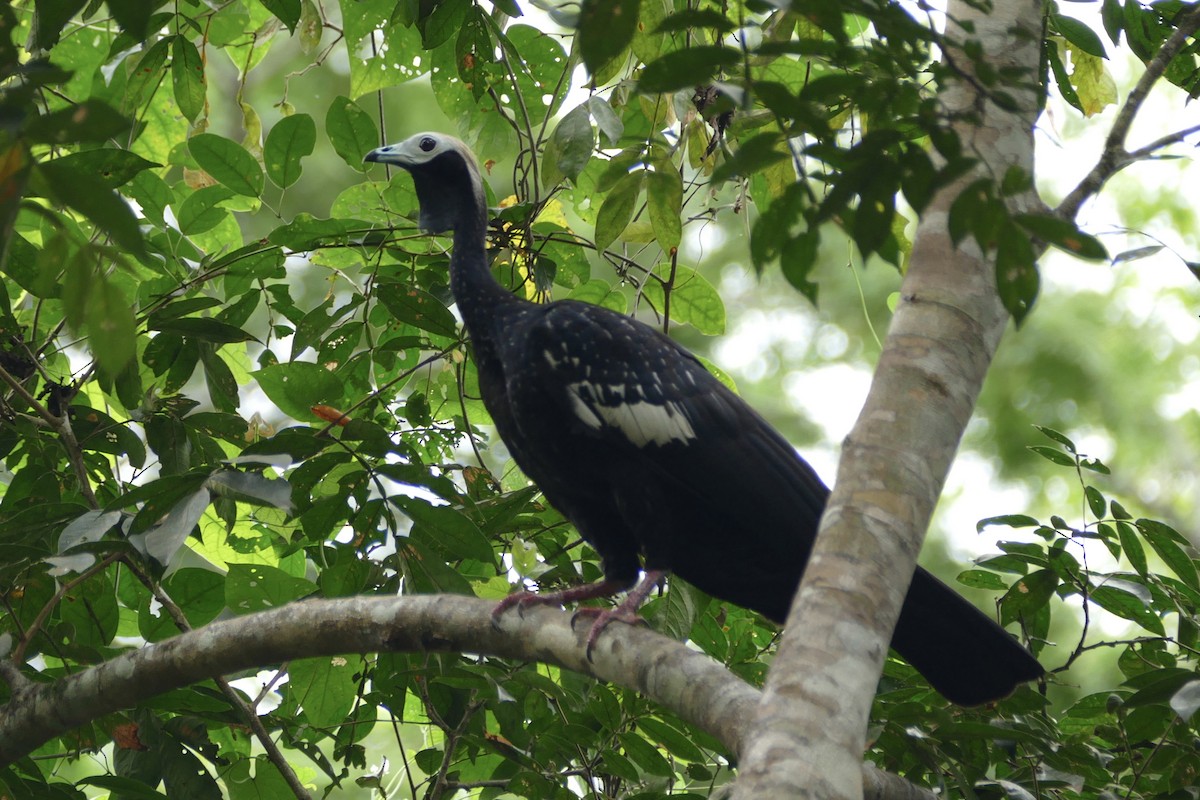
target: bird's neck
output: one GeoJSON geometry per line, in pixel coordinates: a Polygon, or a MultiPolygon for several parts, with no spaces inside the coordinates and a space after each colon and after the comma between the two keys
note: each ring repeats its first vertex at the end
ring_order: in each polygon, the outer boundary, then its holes
{"type": "Polygon", "coordinates": [[[489,340],[493,337],[484,330],[505,309],[514,308],[524,302],[502,286],[493,277],[485,248],[487,219],[485,211],[481,209],[477,214],[464,215],[468,218],[455,226],[450,263],[451,290],[467,328],[478,349],[479,342],[489,340]]]}

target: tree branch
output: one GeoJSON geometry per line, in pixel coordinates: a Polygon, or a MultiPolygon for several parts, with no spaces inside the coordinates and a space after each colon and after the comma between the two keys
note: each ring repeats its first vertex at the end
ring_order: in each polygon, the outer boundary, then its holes
{"type": "MultiPolygon", "coordinates": [[[[944,87],[940,98],[960,142],[978,158],[974,171],[938,193],[922,215],[898,304],[865,405],[843,448],[837,479],[754,720],[754,735],[744,752],[735,798],[862,798],[864,786],[860,767],[869,712],[888,646],[931,515],[1008,319],[997,294],[994,262],[970,240],[956,247],[947,230],[948,209],[966,186],[982,177],[993,179],[1013,167],[1033,175],[1033,124],[1038,114],[1034,80],[1010,84],[1009,95],[1018,110],[1010,111],[981,96],[973,81],[959,77],[944,87]],[[978,119],[962,122],[965,111],[978,111],[978,119]]],[[[1042,4],[1036,0],[981,4],[968,0],[952,0],[946,16],[961,27],[946,42],[975,40],[997,73],[1037,74],[1042,4]]],[[[1036,195],[1011,198],[1014,212],[1038,207],[1036,195]]],[[[974,60],[953,52],[961,69],[969,69],[974,60]]]]}
{"type": "MultiPolygon", "coordinates": [[[[635,689],[717,738],[732,754],[741,752],[760,693],[709,657],[642,627],[610,625],[594,648],[591,662],[585,657],[583,642],[589,625],[573,631],[570,612],[542,607],[502,616],[499,629],[491,621],[492,601],[455,595],[424,595],[403,597],[362,597],[297,602],[277,609],[218,622],[126,654],[48,684],[9,680],[23,689],[16,698],[0,708],[0,766],[14,762],[56,736],[103,715],[128,708],[152,696],[217,676],[300,658],[375,652],[466,652],[547,663],[635,689]]],[[[868,764],[860,766],[864,781],[875,789],[874,797],[892,800],[934,800],[933,794],[868,764]]]]}
{"type": "Polygon", "coordinates": [[[1131,153],[1126,150],[1126,142],[1130,128],[1153,87],[1163,75],[1172,60],[1186,45],[1188,40],[1200,27],[1200,6],[1182,13],[1173,32],[1148,64],[1145,71],[1119,111],[1106,139],[1102,153],[1095,166],[1063,200],[1055,210],[1056,214],[1065,219],[1074,219],[1085,201],[1093,197],[1112,176],[1127,166],[1150,155],[1163,147],[1177,142],[1200,129],[1193,127],[1164,137],[1131,153]]]}

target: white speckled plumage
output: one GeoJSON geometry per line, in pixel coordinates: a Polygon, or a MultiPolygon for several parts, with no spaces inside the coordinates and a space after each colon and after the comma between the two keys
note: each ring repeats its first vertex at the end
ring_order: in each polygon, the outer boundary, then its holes
{"type": "MultiPolygon", "coordinates": [[[[458,139],[425,132],[369,153],[366,160],[397,165],[412,173],[420,206],[420,227],[433,232],[452,230],[451,288],[471,338],[483,400],[516,462],[602,556],[605,582],[551,595],[553,602],[604,596],[634,584],[642,564],[655,580],[667,569],[711,594],[783,622],[805,566],[829,490],[780,434],[714,377],[691,354],[657,330],[600,307],[567,300],[538,306],[512,294],[493,279],[486,255],[487,212],[481,175],[472,153],[458,139]]],[[[1041,675],[1039,664],[999,626],[926,571],[917,568],[892,644],[950,700],[973,705],[1008,694],[1018,683],[1041,675]]],[[[630,597],[639,603],[651,588],[646,580],[630,597]]],[[[530,600],[525,595],[498,605],[498,611],[530,600]]],[[[622,605],[615,617],[629,620],[629,606],[622,605]]],[[[588,639],[593,644],[603,623],[598,621],[588,639]]]]}

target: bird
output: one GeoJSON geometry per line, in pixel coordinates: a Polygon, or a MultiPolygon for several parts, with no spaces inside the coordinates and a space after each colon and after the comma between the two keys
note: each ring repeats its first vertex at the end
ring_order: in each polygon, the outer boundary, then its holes
{"type": "MultiPolygon", "coordinates": [[[[489,220],[484,184],[475,156],[461,140],[439,132],[425,132],[368,152],[363,160],[402,168],[412,177],[418,202],[418,225],[425,233],[451,233],[450,289],[469,337],[483,402],[514,461],[602,558],[603,580],[550,593],[518,591],[496,605],[494,620],[510,609],[538,603],[565,604],[629,592],[615,608],[579,610],[596,618],[587,639],[588,653],[605,626],[614,620],[637,622],[639,606],[668,575],[680,578],[716,598],[753,610],[782,626],[803,573],[830,490],[782,435],[687,350],[659,330],[618,312],[574,300],[535,303],[504,288],[491,274],[486,240],[489,220]]],[[[1044,673],[1036,658],[996,622],[926,570],[917,567],[890,644],[950,702],[970,707],[997,700],[1044,673]]]]}

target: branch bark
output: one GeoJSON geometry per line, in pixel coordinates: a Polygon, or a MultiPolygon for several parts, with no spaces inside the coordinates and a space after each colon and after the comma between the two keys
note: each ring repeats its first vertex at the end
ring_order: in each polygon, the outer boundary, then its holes
{"type": "MultiPolygon", "coordinates": [[[[642,627],[610,626],[593,649],[592,661],[585,658],[583,642],[589,625],[573,631],[570,612],[542,607],[503,616],[499,630],[491,622],[494,602],[452,594],[401,597],[363,597],[299,602],[274,610],[218,622],[121,656],[48,684],[29,681],[6,660],[0,676],[10,684],[12,697],[0,710],[0,766],[14,762],[56,736],[98,717],[133,706],[147,698],[216,676],[301,658],[387,651],[468,652],[552,664],[635,689],[716,737],[731,753],[740,753],[760,693],[709,657],[642,627]]],[[[892,800],[933,800],[933,794],[870,765],[860,765],[864,778],[878,792],[877,797],[892,800]]]]}
{"type": "Polygon", "coordinates": [[[1195,126],[1166,135],[1132,152],[1127,151],[1126,143],[1129,132],[1152,88],[1162,78],[1171,62],[1200,28],[1200,7],[1181,12],[1175,23],[1175,29],[1149,63],[1119,111],[1106,139],[1103,150],[1096,164],[1076,187],[1066,196],[1055,210],[1058,215],[1066,219],[1074,219],[1086,201],[1097,194],[1106,182],[1119,171],[1139,160],[1147,158],[1165,147],[1178,142],[1200,130],[1195,126]]]}
{"type": "MultiPolygon", "coordinates": [[[[755,718],[754,733],[746,748],[735,794],[736,798],[861,798],[865,794],[860,765],[868,716],[888,645],[932,512],[1008,318],[997,295],[993,262],[974,245],[954,246],[947,231],[948,208],[966,185],[984,175],[998,180],[1012,164],[1033,175],[1033,126],[1037,113],[1036,91],[1041,3],[1036,0],[1012,0],[990,4],[951,0],[946,16],[960,25],[974,25],[971,35],[951,22],[948,42],[976,39],[997,71],[1017,67],[1029,76],[1021,89],[1009,90],[1020,110],[1007,112],[980,95],[975,77],[967,73],[945,88],[941,99],[948,112],[965,116],[955,127],[961,142],[979,160],[974,173],[940,192],[922,216],[901,295],[864,408],[844,445],[835,487],[755,718]]],[[[1014,212],[1037,208],[1036,196],[1016,198],[1014,212]]],[[[971,58],[950,52],[959,69],[971,69],[971,58]]]]}

